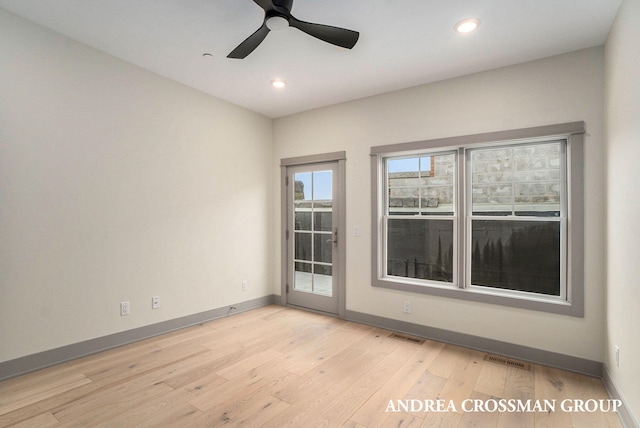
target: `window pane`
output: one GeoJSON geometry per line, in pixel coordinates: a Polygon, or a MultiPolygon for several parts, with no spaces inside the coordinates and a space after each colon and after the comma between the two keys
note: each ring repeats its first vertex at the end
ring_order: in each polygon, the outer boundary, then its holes
{"type": "Polygon", "coordinates": [[[313,287],[313,292],[317,294],[328,296],[332,296],[332,270],[331,266],[326,266],[322,265],[314,264],[313,287]]]}
{"type": "Polygon", "coordinates": [[[295,272],[299,272],[310,273],[312,269],[312,263],[295,262],[295,272]]]}
{"type": "Polygon", "coordinates": [[[427,279],[436,281],[453,282],[453,221],[447,220],[410,219],[396,219],[390,218],[387,222],[387,275],[414,278],[427,279]]]}
{"type": "Polygon", "coordinates": [[[313,277],[311,272],[312,270],[312,263],[305,263],[295,262],[294,282],[293,286],[294,290],[308,292],[312,292],[313,277]]]}
{"type": "Polygon", "coordinates": [[[304,173],[298,173],[294,175],[294,201],[310,201],[312,197],[312,176],[310,172],[304,173]]]}
{"type": "Polygon", "coordinates": [[[312,254],[311,251],[311,243],[312,233],[305,233],[295,232],[295,248],[294,252],[296,260],[306,260],[311,261],[312,254]]]}
{"type": "Polygon", "coordinates": [[[486,149],[478,149],[470,151],[472,182],[472,196],[473,214],[478,215],[501,215],[556,216],[560,214],[561,200],[561,141],[554,141],[510,147],[505,147],[486,149]]]}
{"type": "Polygon", "coordinates": [[[295,230],[311,230],[311,212],[307,212],[295,211],[295,230]]]}
{"type": "Polygon", "coordinates": [[[396,177],[409,178],[417,178],[419,169],[419,158],[404,158],[400,159],[389,159],[387,168],[389,174],[396,174],[396,177]]]}
{"type": "Polygon", "coordinates": [[[455,154],[451,153],[409,158],[395,158],[387,159],[388,213],[392,215],[404,214],[409,215],[431,215],[435,214],[444,215],[451,215],[454,211],[454,196],[455,154]]]}
{"type": "Polygon", "coordinates": [[[420,158],[420,168],[421,174],[420,172],[421,177],[428,177],[432,175],[432,157],[428,156],[424,156],[420,158]]]}
{"type": "Polygon", "coordinates": [[[389,191],[389,210],[390,214],[419,214],[419,188],[391,188],[389,191]]]}
{"type": "Polygon", "coordinates": [[[525,291],[556,296],[560,295],[560,221],[479,220],[472,220],[472,239],[471,284],[497,288],[525,291]]]}
{"type": "Polygon", "coordinates": [[[322,200],[332,200],[332,171],[322,171],[318,172],[313,172],[313,198],[315,201],[322,200]]]}
{"type": "Polygon", "coordinates": [[[421,210],[422,214],[429,214],[452,215],[454,210],[455,161],[455,154],[451,153],[435,155],[423,159],[428,159],[434,165],[430,175],[424,175],[421,179],[421,210]]]}
{"type": "Polygon", "coordinates": [[[332,263],[332,234],[323,234],[317,233],[313,235],[314,237],[314,261],[319,262],[328,263],[332,263]]]}
{"type": "Polygon", "coordinates": [[[314,214],[314,231],[332,231],[332,212],[328,211],[315,211],[314,214]]]}
{"type": "Polygon", "coordinates": [[[332,274],[332,266],[322,265],[318,264],[314,264],[314,273],[320,275],[326,275],[331,276],[332,274]]]}

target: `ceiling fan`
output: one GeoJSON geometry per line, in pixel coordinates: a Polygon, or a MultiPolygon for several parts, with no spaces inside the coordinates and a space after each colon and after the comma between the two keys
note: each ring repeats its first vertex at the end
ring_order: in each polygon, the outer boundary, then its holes
{"type": "Polygon", "coordinates": [[[242,59],[249,55],[266,37],[270,31],[283,29],[289,26],[296,28],[314,37],[334,45],[350,49],[355,45],[359,37],[359,33],[355,31],[321,24],[311,23],[299,20],[292,15],[291,11],[293,0],[252,0],[265,11],[265,16],[262,26],[233,50],[227,57],[229,58],[242,59]]]}

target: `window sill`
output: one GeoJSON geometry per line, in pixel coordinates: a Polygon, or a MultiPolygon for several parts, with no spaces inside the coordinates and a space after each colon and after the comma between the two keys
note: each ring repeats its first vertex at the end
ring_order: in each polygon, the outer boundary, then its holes
{"type": "Polygon", "coordinates": [[[569,302],[563,300],[550,298],[524,297],[502,294],[488,290],[480,290],[474,287],[463,289],[458,288],[452,285],[419,285],[410,281],[398,281],[393,278],[386,278],[373,279],[372,286],[375,287],[403,291],[449,298],[518,308],[537,311],[571,316],[576,317],[583,317],[584,314],[579,305],[573,305],[569,302]]]}

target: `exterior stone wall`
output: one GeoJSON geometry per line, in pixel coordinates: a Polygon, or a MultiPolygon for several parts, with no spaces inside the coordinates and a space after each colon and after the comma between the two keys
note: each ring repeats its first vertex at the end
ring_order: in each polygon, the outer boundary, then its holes
{"type": "MultiPolygon", "coordinates": [[[[472,203],[474,212],[556,212],[560,210],[561,185],[561,142],[546,142],[538,144],[475,150],[470,151],[472,182],[472,203]]],[[[389,207],[391,212],[400,213],[433,212],[434,214],[452,212],[454,200],[455,167],[453,154],[433,155],[433,168],[429,176],[421,175],[418,171],[389,173],[389,207]]]]}
{"type": "Polygon", "coordinates": [[[471,152],[472,172],[472,199],[474,211],[559,211],[560,207],[561,187],[560,165],[561,159],[560,142],[492,149],[475,150],[471,152]]]}
{"type": "Polygon", "coordinates": [[[414,213],[419,211],[440,212],[452,212],[454,199],[455,154],[446,154],[433,156],[432,169],[429,175],[425,176],[418,173],[418,171],[389,173],[389,203],[391,211],[414,213]]]}

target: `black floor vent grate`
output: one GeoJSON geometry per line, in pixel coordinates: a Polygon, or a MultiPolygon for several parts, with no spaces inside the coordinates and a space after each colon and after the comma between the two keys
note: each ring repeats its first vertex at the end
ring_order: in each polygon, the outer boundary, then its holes
{"type": "Polygon", "coordinates": [[[417,344],[421,344],[425,342],[425,339],[417,337],[407,335],[398,333],[392,333],[389,337],[402,340],[413,343],[417,344]]]}
{"type": "Polygon", "coordinates": [[[531,370],[531,364],[521,361],[512,359],[505,357],[489,354],[485,354],[484,360],[504,365],[529,371],[531,370]]]}

